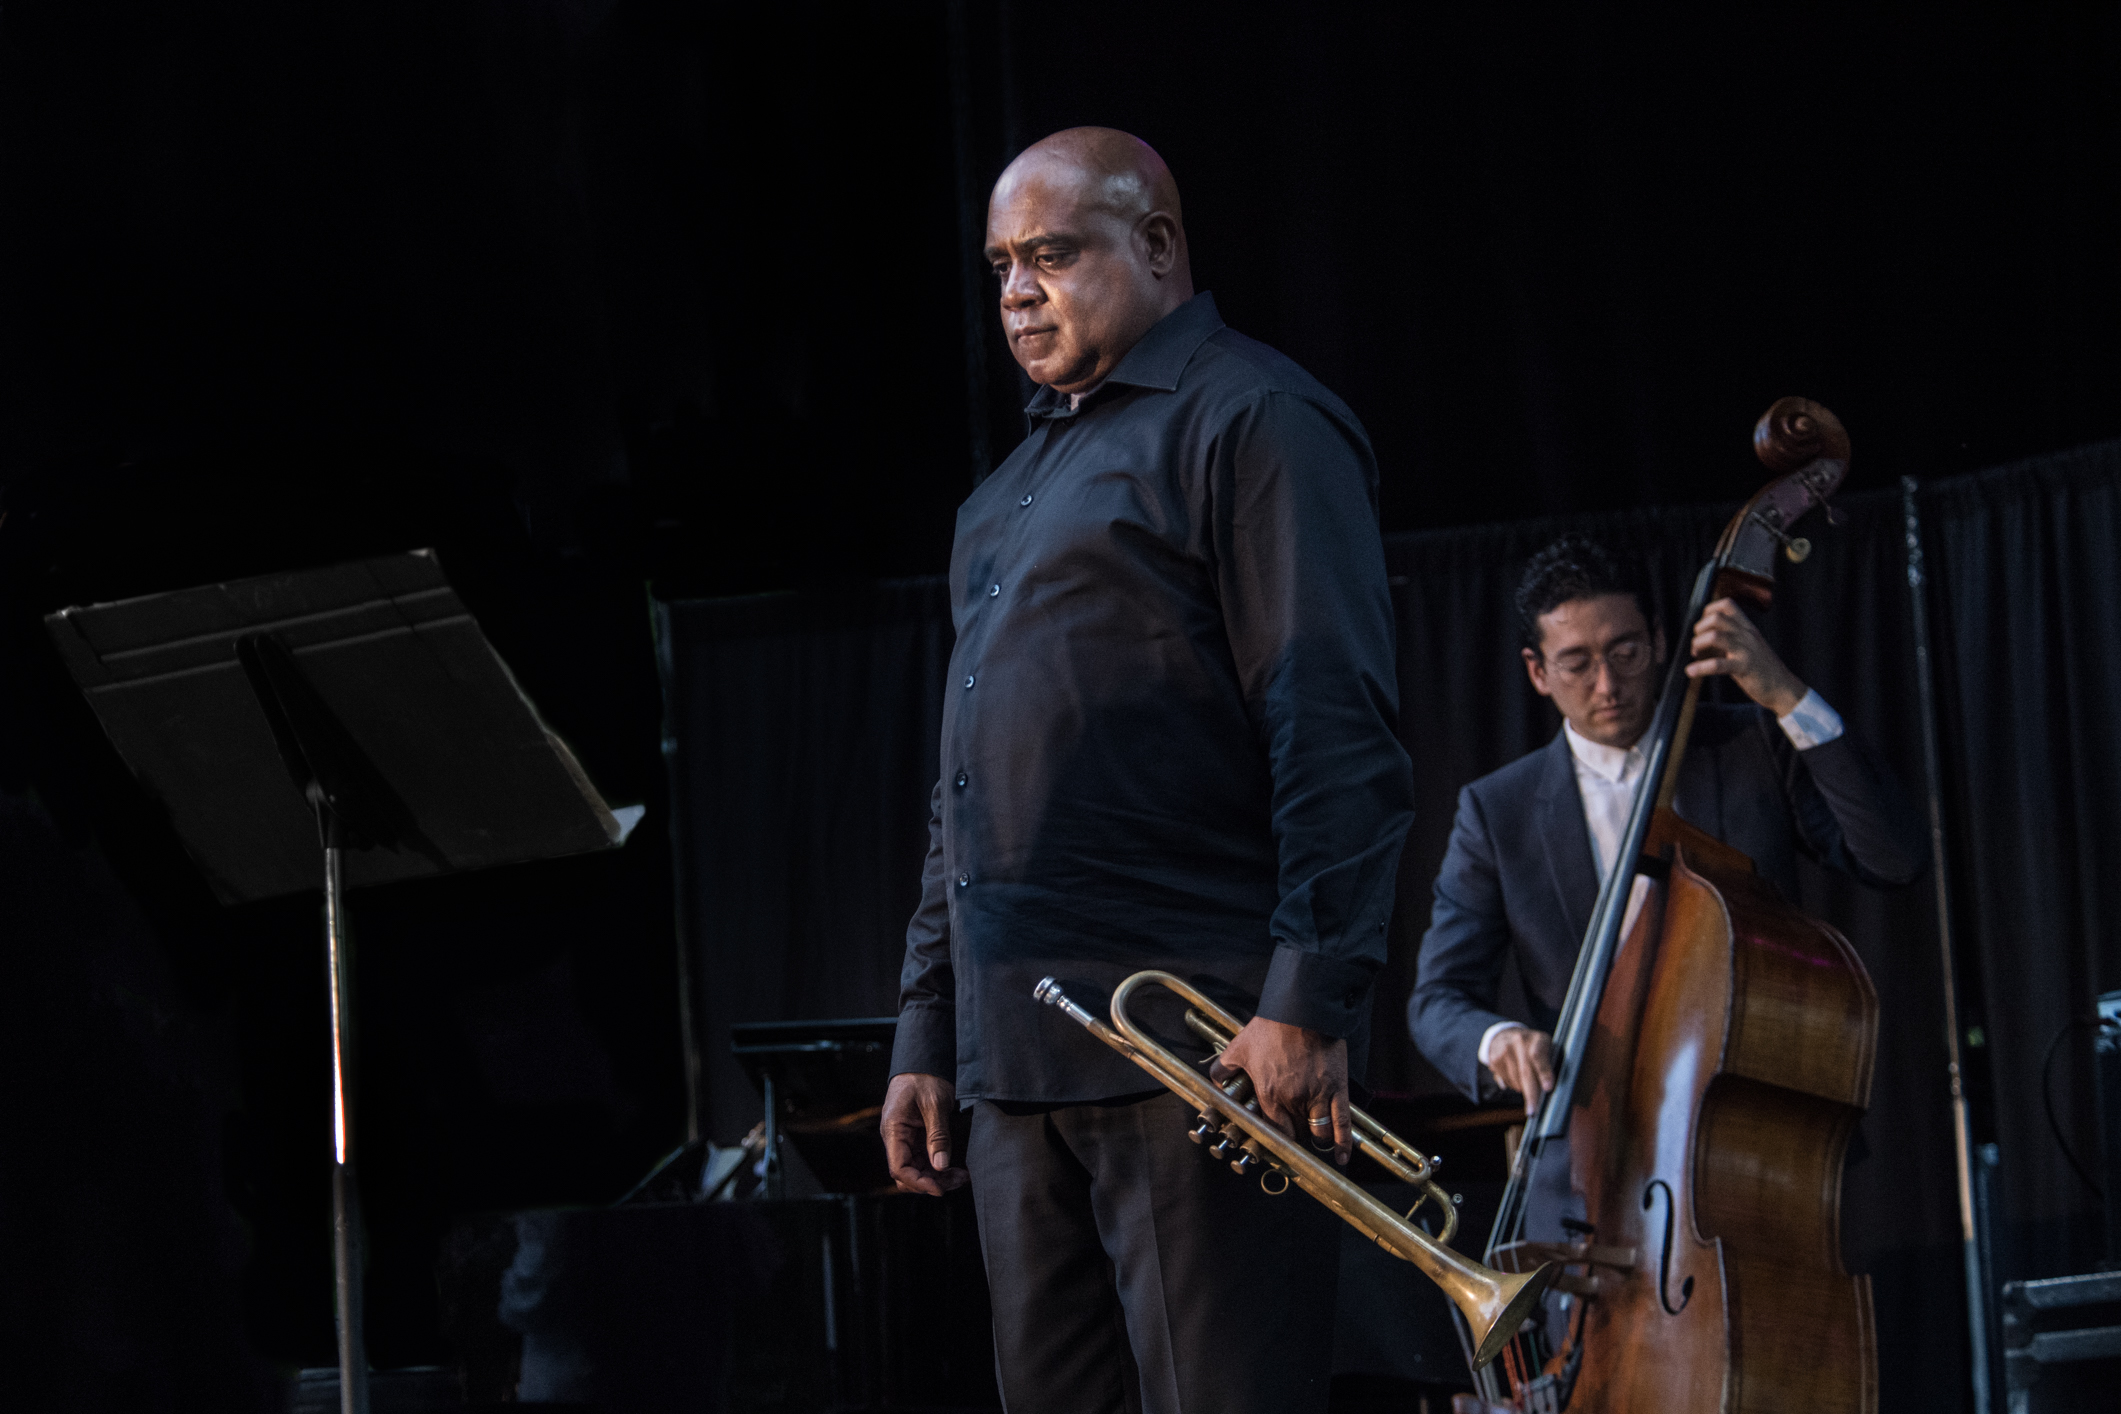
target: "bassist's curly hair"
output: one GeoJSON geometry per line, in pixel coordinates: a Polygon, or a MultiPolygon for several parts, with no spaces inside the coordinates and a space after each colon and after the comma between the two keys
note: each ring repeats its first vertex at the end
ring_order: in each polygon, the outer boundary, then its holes
{"type": "Polygon", "coordinates": [[[1615,554],[1609,548],[1581,533],[1566,533],[1532,556],[1524,568],[1514,595],[1524,647],[1538,654],[1541,647],[1540,616],[1571,600],[1623,593],[1634,596],[1647,624],[1655,630],[1656,614],[1640,564],[1615,554]]]}

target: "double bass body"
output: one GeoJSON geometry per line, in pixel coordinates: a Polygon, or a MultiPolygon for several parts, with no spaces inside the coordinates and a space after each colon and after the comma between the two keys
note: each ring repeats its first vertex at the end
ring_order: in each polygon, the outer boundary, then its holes
{"type": "Polygon", "coordinates": [[[1645,853],[1667,864],[1617,958],[1587,1047],[1572,1131],[1571,1172],[1600,1246],[1633,1248],[1631,1268],[1604,1276],[1584,1315],[1583,1365],[1569,1408],[1584,1411],[1872,1411],[1878,1401],[1869,1279],[1844,1271],[1839,1248],[1839,1199],[1846,1142],[1869,1097],[1877,1032],[1877,996],[1857,955],[1837,930],[1794,909],[1734,850],[1660,809],[1645,853]]]}

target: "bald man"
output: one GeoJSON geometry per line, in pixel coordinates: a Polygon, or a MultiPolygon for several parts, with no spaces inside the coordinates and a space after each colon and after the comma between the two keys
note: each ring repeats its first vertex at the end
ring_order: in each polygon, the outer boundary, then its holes
{"type": "MultiPolygon", "coordinates": [[[[1410,764],[1395,737],[1394,631],[1376,515],[1374,459],[1361,426],[1342,402],[1283,356],[1224,327],[1211,295],[1194,293],[1178,192],[1164,163],[1140,140],[1103,128],[1049,136],[1009,165],[991,195],[986,245],[1010,350],[1035,384],[1027,439],[960,507],[950,574],[955,632],[921,904],[910,926],[884,1135],[899,1186],[934,1195],[971,1179],[993,1301],[998,1377],[1011,1413],[1322,1411],[1330,1372],[1338,1225],[1317,1202],[1270,1197],[1186,1140],[1191,1109],[1032,993],[1046,974],[1098,1011],[1119,981],[1145,967],[1171,970],[1251,1019],[1222,1060],[1250,1076],[1271,1119],[1347,1161],[1349,1077],[1365,1064],[1372,981],[1384,960],[1397,860],[1411,816],[1410,764]],[[955,1165],[950,1120],[961,1105],[972,1109],[965,1167],[955,1165]]],[[[1207,1060],[1174,1007],[1137,1016],[1182,1054],[1207,1060]]]]}

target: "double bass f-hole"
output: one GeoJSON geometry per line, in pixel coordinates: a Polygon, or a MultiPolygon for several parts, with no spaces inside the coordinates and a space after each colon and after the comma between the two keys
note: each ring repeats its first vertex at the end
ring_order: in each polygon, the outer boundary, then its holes
{"type": "Polygon", "coordinates": [[[1664,1230],[1659,1259],[1658,1293],[1661,1306],[1667,1315],[1677,1315],[1687,1307],[1693,1293],[1694,1277],[1686,1277],[1680,1287],[1680,1302],[1675,1306],[1670,1299],[1669,1282],[1675,1214],[1675,1201],[1670,1188],[1663,1179],[1654,1179],[1645,1188],[1641,1204],[1645,1212],[1649,1210],[1656,1195],[1661,1190],[1664,1197],[1664,1230]]]}

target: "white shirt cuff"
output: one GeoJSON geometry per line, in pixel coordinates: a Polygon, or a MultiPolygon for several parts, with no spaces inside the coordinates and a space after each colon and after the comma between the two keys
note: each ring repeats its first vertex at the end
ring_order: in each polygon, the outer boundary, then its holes
{"type": "Polygon", "coordinates": [[[1477,1059],[1482,1066],[1490,1064],[1492,1044],[1501,1032],[1511,1029],[1530,1029],[1522,1024],[1506,1020],[1492,1025],[1483,1032],[1477,1051],[1477,1059]]]}
{"type": "Polygon", "coordinates": [[[1779,725],[1795,747],[1801,751],[1828,743],[1843,735],[1845,729],[1841,718],[1820,696],[1816,690],[1809,690],[1804,698],[1788,713],[1778,718],[1779,725]]]}

